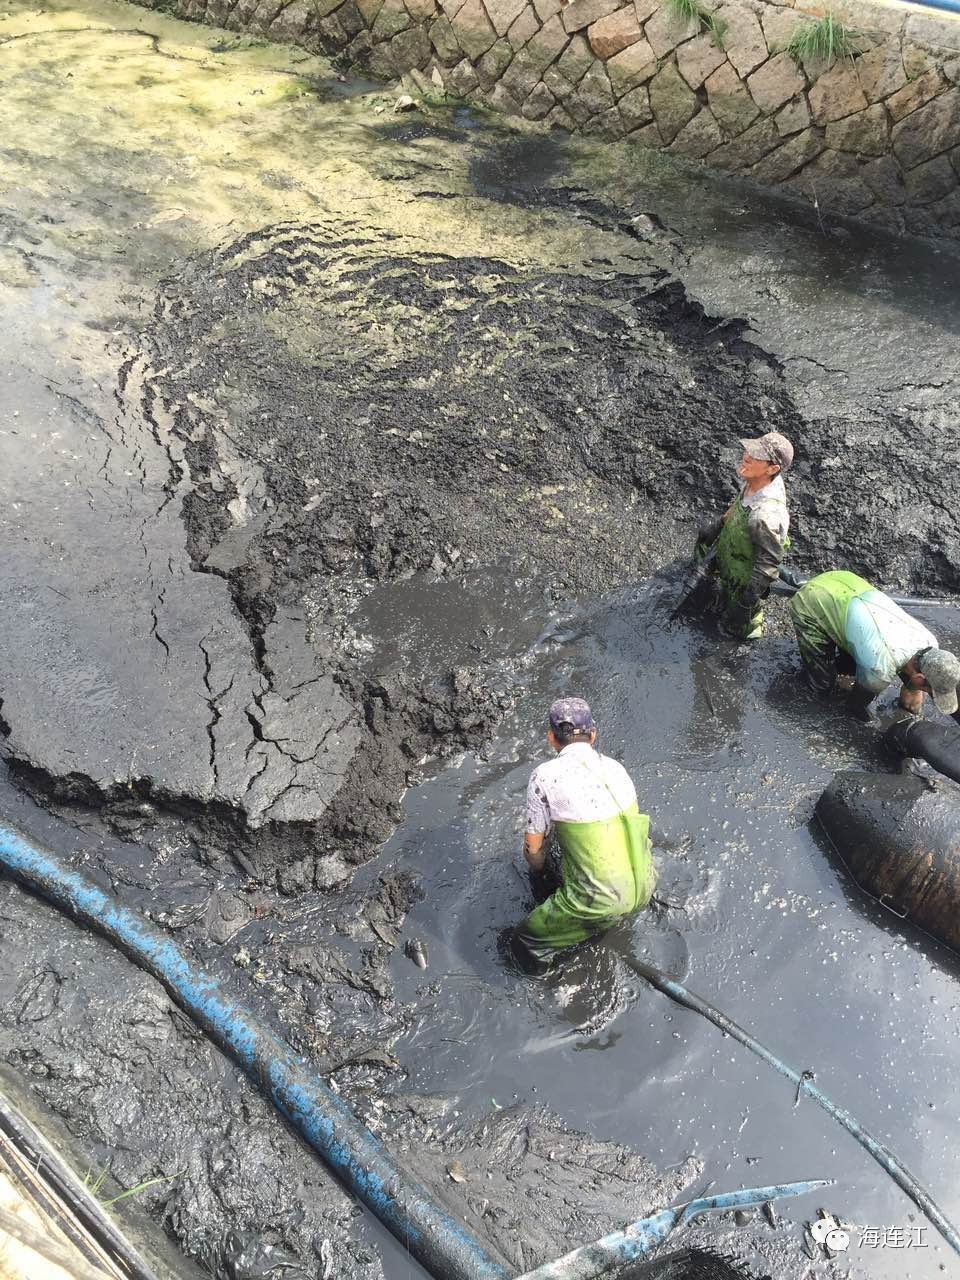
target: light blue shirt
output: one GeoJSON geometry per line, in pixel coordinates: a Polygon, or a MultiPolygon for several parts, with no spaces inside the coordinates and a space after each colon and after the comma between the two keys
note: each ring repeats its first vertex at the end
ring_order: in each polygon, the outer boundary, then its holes
{"type": "Polygon", "coordinates": [[[845,635],[851,655],[855,658],[857,683],[879,694],[896,678],[898,670],[922,649],[939,647],[937,640],[925,626],[908,614],[883,592],[873,590],[851,600],[846,614],[845,635]]]}

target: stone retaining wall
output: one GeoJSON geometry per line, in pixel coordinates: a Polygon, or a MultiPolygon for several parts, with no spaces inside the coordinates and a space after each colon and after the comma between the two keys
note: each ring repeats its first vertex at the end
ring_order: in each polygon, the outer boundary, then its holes
{"type": "Polygon", "coordinates": [[[424,90],[434,89],[569,130],[661,149],[801,194],[827,212],[858,215],[898,231],[960,237],[960,18],[908,6],[841,0],[830,11],[857,33],[858,56],[827,65],[798,64],[783,49],[795,29],[824,12],[813,0],[779,4],[761,0],[709,0],[725,29],[719,40],[696,21],[684,22],[666,0],[354,0],[174,0],[180,13],[238,30],[256,32],[338,56],[388,79],[410,72],[424,90]]]}

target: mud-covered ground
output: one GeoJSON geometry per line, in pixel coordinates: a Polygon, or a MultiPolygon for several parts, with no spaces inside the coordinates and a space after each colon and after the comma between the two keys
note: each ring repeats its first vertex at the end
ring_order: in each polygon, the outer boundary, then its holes
{"type": "MultiPolygon", "coordinates": [[[[669,578],[636,585],[685,554],[699,522],[730,498],[737,437],[777,427],[795,439],[793,561],[800,569],[852,566],[881,583],[939,595],[960,591],[957,386],[958,260],[945,249],[883,238],[629,150],[509,131],[451,108],[395,117],[380,87],[340,81],[322,61],[118,4],[11,8],[2,18],[0,310],[11,340],[0,355],[3,520],[2,816],[77,861],[165,926],[287,1035],[518,1271],[688,1191],[824,1176],[838,1179],[825,1207],[859,1226],[917,1226],[918,1215],[857,1146],[750,1057],[639,986],[626,961],[643,954],[690,981],[853,1109],[957,1212],[954,963],[849,896],[806,826],[818,791],[841,766],[889,767],[864,731],[816,711],[794,692],[782,607],[771,609],[771,639],[750,653],[668,618],[669,578]],[[630,767],[659,835],[663,904],[540,987],[502,968],[496,937],[528,904],[517,853],[522,786],[542,750],[542,708],[558,691],[578,689],[598,707],[606,746],[630,767]],[[414,936],[426,943],[426,972],[403,953],[414,936]]],[[[126,960],[10,885],[1,885],[0,1051],[121,1188],[159,1178],[137,1197],[195,1263],[219,1276],[254,1277],[289,1262],[307,1275],[406,1276],[404,1256],[330,1181],[254,1091],[126,960]]],[[[856,1251],[834,1262],[800,1246],[813,1205],[795,1205],[776,1229],[758,1215],[691,1233],[766,1275],[934,1276],[953,1264],[930,1229],[922,1248],[856,1251]]],[[[960,613],[928,617],[944,638],[960,637],[960,613]]]]}

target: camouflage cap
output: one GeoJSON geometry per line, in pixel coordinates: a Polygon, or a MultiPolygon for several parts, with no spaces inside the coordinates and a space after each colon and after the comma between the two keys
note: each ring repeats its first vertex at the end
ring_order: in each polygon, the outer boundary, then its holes
{"type": "Polygon", "coordinates": [[[741,439],[740,442],[746,452],[752,457],[779,466],[784,473],[792,465],[794,458],[794,447],[786,436],[778,432],[769,432],[758,438],[741,439]]]}
{"type": "Polygon", "coordinates": [[[590,732],[596,727],[588,704],[583,698],[569,697],[553,701],[549,711],[549,719],[550,727],[555,731],[565,724],[570,724],[577,732],[590,732]]]}
{"type": "Polygon", "coordinates": [[[958,698],[957,687],[960,682],[960,660],[951,652],[937,648],[930,648],[919,656],[917,665],[930,688],[932,698],[938,710],[947,715],[953,715],[958,710],[958,698]]]}

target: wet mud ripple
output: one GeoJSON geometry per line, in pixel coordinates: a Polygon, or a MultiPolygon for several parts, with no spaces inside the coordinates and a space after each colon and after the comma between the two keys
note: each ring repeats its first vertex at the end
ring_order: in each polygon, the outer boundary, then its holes
{"type": "Polygon", "coordinates": [[[364,662],[370,638],[358,632],[354,611],[377,587],[415,577],[454,584],[496,565],[505,570],[504,612],[531,588],[546,603],[634,578],[675,555],[677,540],[688,541],[692,503],[716,506],[726,490],[715,452],[739,434],[800,425],[775,363],[743,339],[740,326],[710,319],[662,269],[638,256],[628,272],[596,260],[558,270],[414,251],[387,235],[321,223],[268,227],[193,260],[160,287],[153,317],[122,374],[128,414],[143,416],[174,441],[172,472],[194,569],[224,578],[250,639],[257,667],[252,694],[231,686],[231,670],[213,654],[208,665],[211,760],[218,794],[259,831],[256,858],[266,865],[284,860],[269,836],[284,824],[296,823],[309,850],[321,857],[334,845],[351,861],[366,855],[399,818],[398,802],[416,760],[482,741],[510,703],[512,654],[491,655],[480,630],[466,655],[439,646],[431,664],[364,662]],[[716,447],[699,445],[706,424],[716,447]]]}

